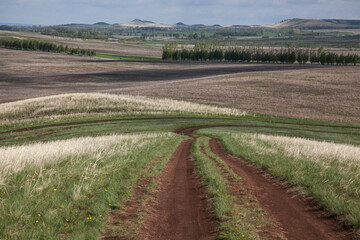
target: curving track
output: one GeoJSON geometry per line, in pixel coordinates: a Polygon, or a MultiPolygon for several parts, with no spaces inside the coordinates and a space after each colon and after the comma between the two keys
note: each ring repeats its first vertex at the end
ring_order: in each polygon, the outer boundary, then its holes
{"type": "MultiPolygon", "coordinates": [[[[209,125],[184,128],[174,131],[179,134],[184,134],[192,138],[182,142],[170,160],[160,180],[156,203],[152,206],[153,210],[147,218],[145,226],[136,239],[215,239],[214,231],[216,230],[214,221],[206,211],[206,205],[200,197],[204,195],[197,178],[191,156],[191,147],[194,141],[193,132],[201,128],[218,127],[209,125]]],[[[269,214],[271,219],[278,224],[287,239],[305,239],[328,240],[351,239],[351,232],[347,231],[335,218],[330,218],[312,202],[301,197],[288,193],[286,189],[280,185],[278,180],[270,179],[264,175],[264,172],[240,159],[229,155],[217,139],[211,139],[210,144],[212,152],[218,156],[237,174],[243,179],[246,188],[256,197],[260,204],[269,214]]]]}
{"type": "MultiPolygon", "coordinates": [[[[137,237],[139,239],[216,239],[216,221],[209,212],[204,190],[195,169],[191,155],[192,145],[196,137],[192,134],[198,129],[214,127],[258,127],[247,125],[204,125],[202,126],[194,126],[178,129],[174,133],[187,135],[191,138],[183,141],[175,151],[160,177],[154,203],[150,207],[151,211],[145,220],[145,224],[137,237]]],[[[281,229],[287,239],[351,239],[351,231],[344,228],[335,218],[331,218],[309,200],[290,194],[278,181],[265,176],[264,172],[240,159],[229,155],[217,139],[210,139],[211,151],[218,156],[237,174],[244,180],[244,185],[257,199],[262,207],[269,213],[270,217],[281,229]]],[[[124,119],[108,120],[81,122],[43,126],[16,130],[12,132],[24,132],[36,129],[63,126],[74,126],[84,124],[125,120],[124,119]]]]}

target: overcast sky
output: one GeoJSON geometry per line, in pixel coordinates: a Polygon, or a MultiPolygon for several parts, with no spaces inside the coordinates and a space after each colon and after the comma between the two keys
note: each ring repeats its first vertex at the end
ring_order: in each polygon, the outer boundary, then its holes
{"type": "Polygon", "coordinates": [[[174,24],[178,22],[183,22],[187,24],[194,24],[201,23],[209,25],[218,24],[224,25],[247,24],[252,25],[261,24],[259,25],[276,23],[282,20],[292,18],[324,18],[328,19],[332,18],[343,19],[360,19],[360,0],[125,0],[127,1],[119,0],[0,0],[0,22],[50,25],[72,23],[94,23],[102,21],[110,23],[125,23],[137,18],[154,21],[160,23],[174,24]]]}

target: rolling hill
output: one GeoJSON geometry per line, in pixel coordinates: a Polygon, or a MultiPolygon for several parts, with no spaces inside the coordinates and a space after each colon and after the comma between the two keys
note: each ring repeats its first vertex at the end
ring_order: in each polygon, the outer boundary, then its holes
{"type": "Polygon", "coordinates": [[[309,19],[295,18],[293,19],[285,20],[280,23],[277,24],[265,25],[265,27],[276,28],[291,28],[312,29],[327,29],[354,28],[360,28],[360,20],[354,20],[332,19],[309,19]]]}

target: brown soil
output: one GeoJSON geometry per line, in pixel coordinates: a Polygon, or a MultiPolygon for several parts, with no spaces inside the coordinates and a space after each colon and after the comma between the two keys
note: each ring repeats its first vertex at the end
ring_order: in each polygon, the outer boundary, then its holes
{"type": "Polygon", "coordinates": [[[228,155],[219,141],[215,139],[211,139],[210,146],[213,152],[227,163],[229,167],[243,179],[245,185],[251,194],[255,195],[259,202],[262,208],[264,208],[275,222],[279,223],[283,230],[285,235],[288,239],[301,240],[305,239],[328,240],[351,239],[351,233],[343,228],[340,223],[328,215],[320,208],[314,204],[311,200],[303,198],[294,194],[289,193],[284,185],[278,180],[272,179],[266,176],[262,170],[253,166],[238,158],[228,155]]]}
{"type": "Polygon", "coordinates": [[[94,92],[165,97],[218,104],[222,106],[233,107],[253,113],[261,113],[291,117],[333,121],[360,122],[360,99],[359,95],[360,83],[359,79],[360,67],[305,65],[219,63],[203,62],[150,62],[105,60],[97,58],[82,57],[51,53],[18,51],[5,49],[0,49],[0,103],[48,95],[79,92],[94,92]]]}
{"type": "Polygon", "coordinates": [[[182,142],[176,150],[164,170],[161,176],[158,184],[157,195],[146,220],[145,225],[140,232],[136,239],[142,240],[147,239],[162,240],[169,239],[174,240],[211,239],[215,239],[216,222],[207,210],[207,204],[204,191],[201,186],[200,180],[196,173],[191,155],[191,149],[194,139],[189,139],[182,142]]]}

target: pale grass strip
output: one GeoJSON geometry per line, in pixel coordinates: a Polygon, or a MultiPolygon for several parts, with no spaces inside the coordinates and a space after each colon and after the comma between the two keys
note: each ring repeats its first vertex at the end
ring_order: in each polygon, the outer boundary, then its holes
{"type": "Polygon", "coordinates": [[[94,93],[78,93],[76,94],[67,94],[29,99],[15,102],[0,104],[0,118],[2,123],[10,123],[14,121],[20,121],[24,119],[31,119],[40,117],[53,119],[63,117],[64,115],[69,116],[80,114],[89,114],[94,113],[98,114],[105,113],[130,114],[144,114],[161,113],[165,114],[178,113],[185,113],[207,115],[218,115],[241,116],[247,113],[236,109],[212,106],[184,101],[173,100],[166,98],[153,98],[141,96],[117,95],[94,93]]]}
{"type": "Polygon", "coordinates": [[[349,167],[355,166],[360,167],[360,147],[350,145],[333,143],[329,142],[323,142],[300,138],[292,137],[278,136],[274,136],[258,134],[243,134],[251,137],[252,144],[257,144],[253,141],[261,140],[266,142],[277,147],[281,147],[288,155],[297,158],[306,158],[319,163],[321,162],[325,167],[330,160],[334,160],[349,167]]]}
{"type": "Polygon", "coordinates": [[[74,158],[84,154],[96,156],[100,154],[101,156],[101,152],[106,151],[107,155],[111,155],[112,149],[116,147],[116,151],[124,155],[135,145],[139,147],[143,145],[143,139],[150,139],[149,140],[162,136],[169,136],[171,133],[153,133],[149,134],[123,135],[116,135],[96,137],[86,137],[54,141],[42,143],[37,143],[28,145],[4,147],[0,147],[0,184],[4,184],[6,177],[10,175],[21,171],[28,167],[40,167],[46,164],[54,163],[61,159],[68,157],[74,158]]]}

